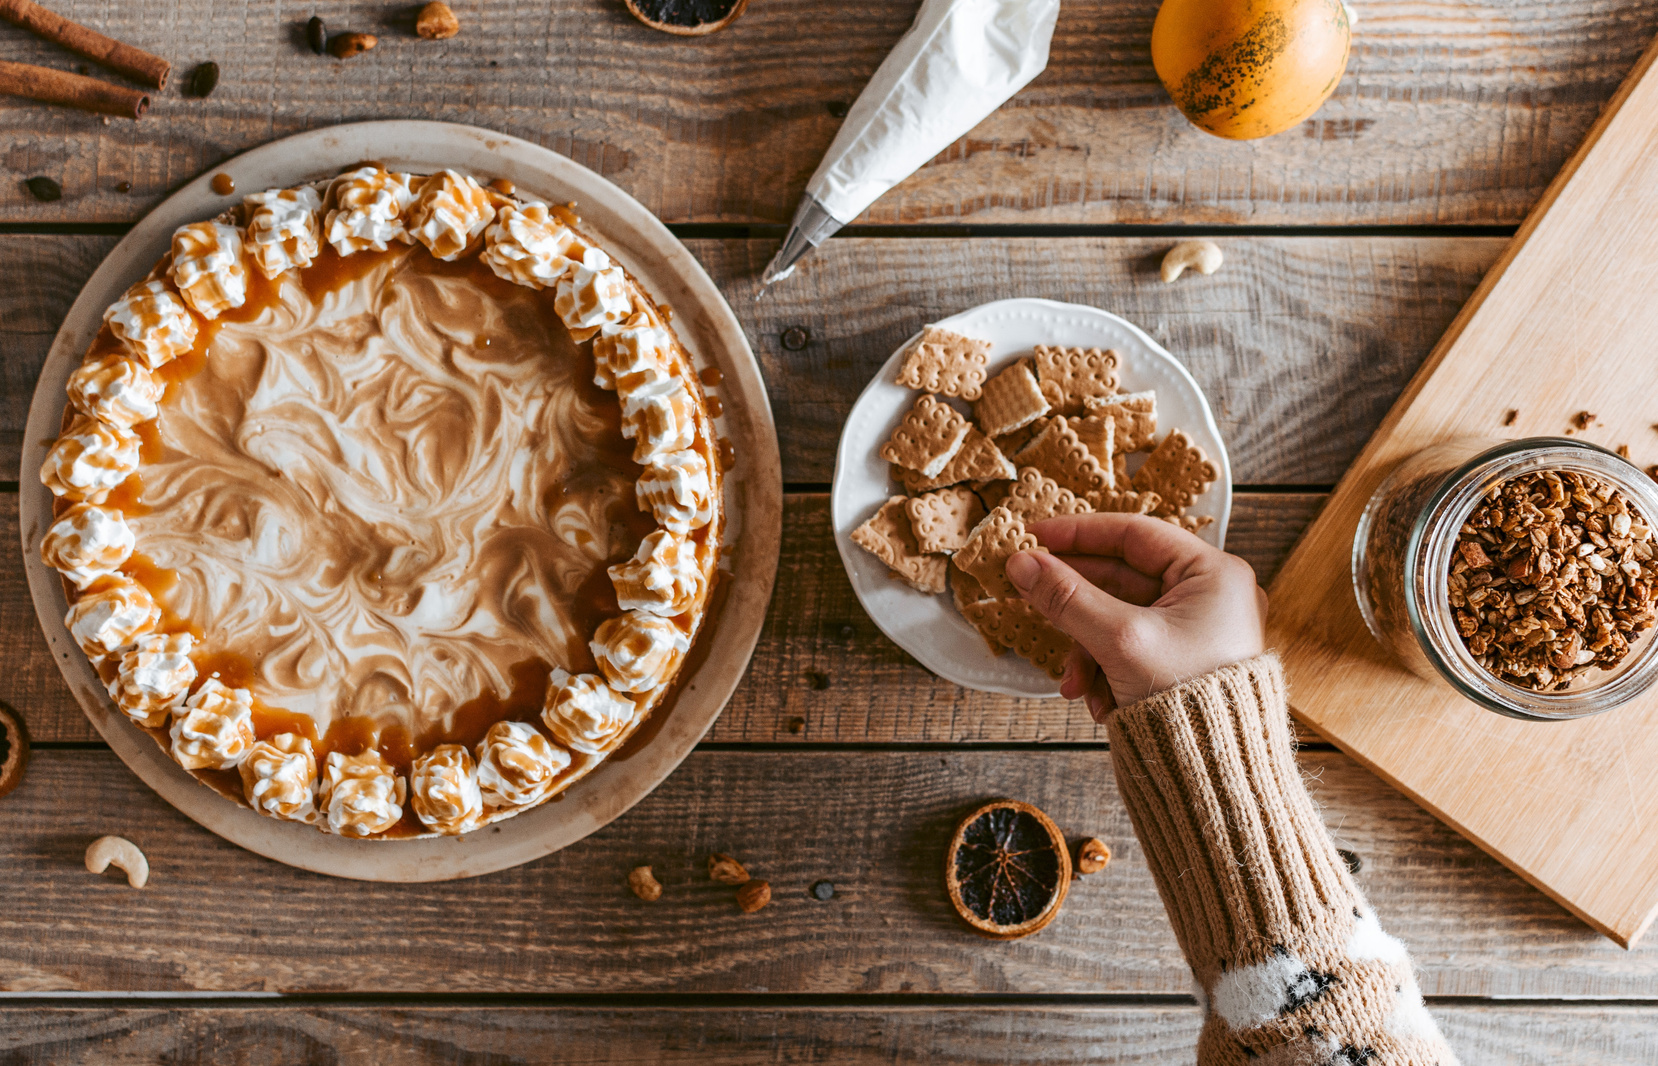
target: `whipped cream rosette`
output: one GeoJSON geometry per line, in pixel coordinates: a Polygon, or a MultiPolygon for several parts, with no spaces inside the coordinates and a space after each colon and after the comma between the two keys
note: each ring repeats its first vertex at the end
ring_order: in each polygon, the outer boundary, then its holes
{"type": "Polygon", "coordinates": [[[138,637],[153,630],[162,614],[147,588],[125,576],[118,574],[99,582],[93,590],[78,597],[71,605],[65,619],[65,625],[84,653],[95,661],[115,655],[134,643],[138,637]]]}
{"type": "Polygon", "coordinates": [[[213,320],[225,311],[241,307],[245,303],[247,294],[247,270],[243,257],[241,228],[218,222],[190,223],[180,228],[173,235],[173,257],[171,277],[185,303],[204,319],[213,320]]]}
{"type": "Polygon", "coordinates": [[[345,836],[366,837],[386,832],[398,823],[402,816],[407,789],[406,781],[378,751],[371,750],[357,755],[346,755],[336,751],[328,754],[319,789],[319,806],[331,831],[345,836]]]}
{"type": "Polygon", "coordinates": [[[308,267],[318,254],[320,246],[320,198],[315,190],[307,185],[296,188],[261,192],[247,196],[243,202],[248,213],[247,234],[247,251],[254,265],[267,280],[273,280],[289,270],[308,267]]]}
{"type": "Polygon", "coordinates": [[[459,744],[446,744],[415,759],[411,776],[411,801],[417,816],[424,825],[439,833],[450,835],[465,833],[483,817],[483,800],[479,785],[477,768],[467,750],[459,744]]]}
{"type": "Polygon", "coordinates": [[[502,206],[487,234],[487,244],[480,257],[497,276],[512,283],[542,289],[552,286],[579,264],[567,255],[577,243],[577,235],[542,203],[518,205],[510,203],[502,206]]]}
{"type": "Polygon", "coordinates": [[[252,745],[239,767],[244,793],[248,803],[257,811],[281,819],[309,823],[317,821],[316,792],[318,781],[318,769],[313,746],[308,738],[294,733],[280,733],[252,745]]]}
{"type": "Polygon", "coordinates": [[[488,193],[472,177],[450,170],[426,178],[409,210],[407,224],[408,231],[439,260],[452,261],[460,257],[476,237],[480,236],[497,213],[488,193]]]}
{"type": "Polygon", "coordinates": [[[110,353],[98,359],[86,361],[72,373],[67,386],[69,402],[74,408],[98,422],[122,429],[130,429],[137,424],[154,420],[159,414],[159,404],[166,388],[143,364],[120,353],[110,353]]]}
{"type": "Polygon", "coordinates": [[[172,711],[183,704],[198,673],[190,654],[194,644],[193,634],[184,633],[149,633],[139,637],[121,659],[116,678],[109,683],[109,691],[118,708],[135,722],[148,728],[159,729],[166,725],[172,711]]]}
{"type": "Polygon", "coordinates": [[[84,589],[100,578],[115,574],[132,555],[137,540],[119,510],[83,502],[74,504],[63,510],[43,538],[41,553],[46,564],[57,570],[79,589],[84,589]]]}
{"type": "Polygon", "coordinates": [[[187,698],[180,712],[175,715],[171,728],[172,748],[175,758],[187,769],[231,770],[239,765],[256,742],[252,718],[252,697],[248,689],[228,687],[216,678],[208,678],[205,683],[187,698]]]}
{"type": "Polygon", "coordinates": [[[672,340],[667,331],[651,322],[644,315],[636,314],[613,330],[603,333],[594,341],[595,383],[601,387],[620,392],[624,399],[633,395],[636,390],[672,378],[672,340]]]}
{"type": "Polygon", "coordinates": [[[328,241],[342,257],[363,251],[385,252],[390,242],[410,243],[414,240],[406,227],[404,216],[414,199],[408,175],[392,173],[378,167],[367,166],[335,179],[328,192],[329,207],[323,227],[328,241]]]}
{"type": "Polygon", "coordinates": [[[40,473],[58,499],[39,551],[64,577],[70,633],[95,666],[117,709],[211,789],[264,815],[357,839],[465,833],[536,806],[583,777],[619,748],[668,695],[704,620],[720,556],[722,473],[710,406],[687,353],[656,303],[563,206],[520,201],[457,169],[416,176],[367,165],[320,184],[256,192],[227,214],[179,227],[167,257],[109,308],[101,331],[68,382],[68,415],[40,473]]]}
{"type": "Polygon", "coordinates": [[[137,471],[140,461],[140,438],[129,429],[82,416],[75,419],[53,445],[41,470],[41,479],[55,495],[71,500],[103,503],[111,492],[137,471]]]}
{"type": "Polygon", "coordinates": [[[590,247],[584,253],[581,261],[557,281],[555,307],[577,340],[586,340],[605,326],[621,323],[631,315],[633,308],[629,285],[623,270],[612,264],[607,254],[599,248],[590,247]]]}
{"type": "Polygon", "coordinates": [[[104,319],[113,336],[124,344],[125,352],[153,371],[193,348],[197,337],[197,322],[177,292],[160,279],[152,278],[137,284],[107,309],[104,319]]]}
{"type": "Polygon", "coordinates": [[[558,671],[549,687],[543,720],[558,742],[573,751],[591,755],[604,755],[621,741],[638,718],[639,708],[635,699],[615,689],[603,679],[591,674],[571,675],[558,671]]]}
{"type": "Polygon", "coordinates": [[[514,809],[532,806],[550,793],[558,777],[571,763],[570,753],[554,745],[529,722],[503,721],[495,724],[478,747],[478,781],[484,801],[494,808],[514,809]]]}

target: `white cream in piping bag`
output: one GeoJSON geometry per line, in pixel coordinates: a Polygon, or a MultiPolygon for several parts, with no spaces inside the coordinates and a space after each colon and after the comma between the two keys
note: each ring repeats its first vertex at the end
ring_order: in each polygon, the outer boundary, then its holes
{"type": "Polygon", "coordinates": [[[925,0],[910,29],[883,62],[854,104],[806,189],[784,243],[762,275],[765,286],[788,276],[799,258],[856,217],[881,196],[991,114],[1045,68],[1060,0],[925,0]]]}

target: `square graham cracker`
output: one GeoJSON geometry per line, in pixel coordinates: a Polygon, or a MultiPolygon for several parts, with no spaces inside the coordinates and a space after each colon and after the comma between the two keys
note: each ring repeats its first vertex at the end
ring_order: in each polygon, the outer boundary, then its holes
{"type": "Polygon", "coordinates": [[[1034,467],[1024,467],[999,501],[999,505],[1020,517],[1027,524],[1060,515],[1087,513],[1094,509],[1089,502],[1079,497],[1034,467]]]}
{"type": "Polygon", "coordinates": [[[972,402],[980,398],[991,343],[928,324],[907,351],[897,374],[899,384],[927,392],[953,396],[972,402]]]}

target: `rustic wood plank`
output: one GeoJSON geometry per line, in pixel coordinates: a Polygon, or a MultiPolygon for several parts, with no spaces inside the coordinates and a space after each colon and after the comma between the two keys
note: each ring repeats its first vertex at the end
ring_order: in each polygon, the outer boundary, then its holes
{"type": "MultiPolygon", "coordinates": [[[[966,690],[933,675],[881,633],[856,601],[834,543],[825,494],[790,494],[785,507],[784,548],[773,605],[747,675],[707,738],[719,742],[902,743],[915,742],[1104,741],[1104,731],[1076,706],[1062,701],[1026,700],[966,690]]],[[[0,550],[0,644],[13,650],[10,668],[0,675],[0,699],[21,711],[37,741],[98,741],[98,737],[69,692],[41,636],[17,551],[0,550]]],[[[1235,500],[1229,547],[1252,563],[1264,585],[1323,501],[1321,494],[1242,494],[1235,500]]],[[[17,544],[17,496],[0,493],[0,545],[17,544]]]]}
{"type": "MultiPolygon", "coordinates": [[[[469,881],[421,885],[381,885],[326,879],[248,855],[186,821],[101,750],[39,751],[21,787],[2,800],[6,829],[0,843],[0,990],[587,993],[637,992],[1187,994],[1191,984],[1113,783],[1108,752],[1102,750],[697,752],[631,813],[574,847],[526,866],[469,881]],[[1116,852],[1109,870],[1075,885],[1060,917],[1040,935],[1016,943],[988,944],[958,924],[941,886],[943,853],[954,822],[987,796],[1012,795],[1045,808],[1069,836],[1098,835],[1116,852]],[[147,851],[152,879],[142,892],[82,868],[85,844],[106,831],[126,835],[147,851]],[[712,849],[736,854],[773,886],[773,904],[755,916],[740,913],[729,889],[707,881],[704,858],[712,849]],[[650,862],[667,890],[656,904],[644,904],[625,889],[625,873],[650,862]],[[817,902],[806,889],[821,878],[837,886],[833,900],[817,902]]],[[[1359,880],[1385,925],[1414,950],[1428,994],[1647,997],[1658,979],[1658,945],[1625,952],[1588,929],[1449,829],[1339,753],[1307,751],[1300,759],[1339,843],[1362,859],[1359,880]]]]}
{"type": "MultiPolygon", "coordinates": [[[[678,40],[642,28],[615,3],[455,4],[463,32],[449,42],[423,42],[410,34],[410,7],[287,7],[264,0],[170,0],[142,5],[63,0],[54,9],[173,59],[179,74],[145,119],[135,124],[9,99],[0,103],[5,141],[0,216],[8,220],[131,221],[181,181],[271,138],[349,120],[427,116],[485,126],[533,140],[607,175],[669,221],[788,221],[801,189],[839,126],[838,105],[852,100],[910,21],[915,2],[764,3],[712,39],[678,40]],[[369,30],[381,35],[378,50],[344,64],[306,51],[301,26],[314,9],[336,30],[369,30]],[[223,76],[208,100],[183,96],[187,71],[207,58],[219,62],[223,76]],[[39,173],[61,181],[65,198],[49,205],[31,201],[20,182],[39,173]]],[[[1240,145],[1212,138],[1182,120],[1153,76],[1147,43],[1156,0],[1069,0],[1060,19],[1048,71],[1006,106],[875,206],[870,221],[1386,223],[1517,222],[1560,166],[1658,26],[1658,12],[1637,0],[1490,0],[1447,7],[1383,0],[1365,4],[1346,78],[1316,118],[1278,137],[1240,145]]],[[[0,58],[76,68],[75,58],[10,28],[0,38],[0,58]]]]}
{"type": "MultiPolygon", "coordinates": [[[[1327,485],[1337,480],[1505,243],[1491,238],[1235,238],[1221,241],[1229,259],[1218,275],[1165,285],[1156,276],[1168,240],[1048,239],[846,239],[832,241],[760,302],[751,298],[772,245],[763,241],[688,241],[732,303],[761,362],[779,429],[786,482],[827,483],[833,476],[833,453],[845,415],[869,378],[920,325],[984,302],[1020,294],[1100,305],[1135,321],[1186,363],[1211,401],[1239,483],[1327,485]],[[811,339],[803,351],[785,351],[780,335],[793,325],[807,328],[811,339]]],[[[109,237],[0,235],[0,349],[7,353],[0,375],[0,469],[15,468],[29,398],[54,332],[85,279],[112,245],[109,237]]]]}
{"type": "MultiPolygon", "coordinates": [[[[944,1062],[998,1066],[1012,1061],[1047,1064],[1128,1063],[1190,1063],[1202,1017],[1197,1006],[994,1006],[966,1007],[478,1007],[312,1006],[212,1008],[0,1007],[0,1051],[11,1066],[134,1066],[159,1062],[290,1061],[360,1063],[395,1061],[413,1066],[495,1061],[510,1047],[510,1061],[770,1064],[827,1061],[854,1066],[944,1062]]],[[[1658,1057],[1658,1008],[1648,1006],[1435,1004],[1430,1008],[1465,1066],[1544,1066],[1566,1061],[1587,1066],[1644,1066],[1658,1057]]]]}

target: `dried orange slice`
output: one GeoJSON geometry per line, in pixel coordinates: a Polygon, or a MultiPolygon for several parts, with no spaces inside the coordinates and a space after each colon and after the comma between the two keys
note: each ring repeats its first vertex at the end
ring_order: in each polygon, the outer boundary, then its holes
{"type": "Polygon", "coordinates": [[[29,755],[29,741],[21,718],[8,707],[0,703],[0,797],[13,790],[22,779],[29,755]]]}
{"type": "Polygon", "coordinates": [[[948,851],[945,874],[949,896],[959,915],[978,933],[996,939],[1014,939],[1035,933],[1051,922],[1065,899],[1071,878],[1071,859],[1065,839],[1053,821],[1037,807],[1017,801],[999,799],[972,812],[958,826],[948,851]]]}

